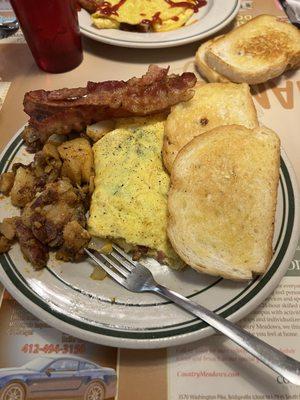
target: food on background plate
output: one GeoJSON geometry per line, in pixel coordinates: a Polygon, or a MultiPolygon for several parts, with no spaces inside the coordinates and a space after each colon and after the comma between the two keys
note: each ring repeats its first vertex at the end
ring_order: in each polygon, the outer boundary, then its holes
{"type": "Polygon", "coordinates": [[[265,15],[261,15],[254,18],[218,39],[208,46],[205,56],[205,60],[209,67],[218,73],[224,76],[233,82],[244,82],[250,84],[256,84],[264,82],[280,75],[285,71],[291,69],[300,67],[300,32],[297,28],[290,24],[279,20],[275,16],[265,15]]]}
{"type": "Polygon", "coordinates": [[[226,82],[230,82],[230,80],[223,75],[220,74],[216,71],[210,67],[208,65],[206,61],[206,53],[209,47],[217,40],[222,37],[224,36],[222,35],[221,35],[205,42],[201,44],[199,48],[196,53],[195,59],[195,63],[199,72],[200,72],[201,76],[209,82],[219,82],[223,83],[226,82]]]}
{"type": "Polygon", "coordinates": [[[279,176],[280,142],[276,133],[264,127],[249,129],[235,124],[216,128],[195,138],[180,151],[174,163],[171,175],[171,186],[168,198],[168,207],[170,215],[168,225],[168,236],[175,250],[182,259],[195,270],[235,280],[244,280],[251,279],[253,274],[260,274],[264,273],[272,257],[272,243],[279,176]]]}
{"type": "Polygon", "coordinates": [[[92,13],[96,12],[98,5],[104,0],[77,0],[77,2],[79,10],[80,10],[81,7],[90,13],[92,13]]]}
{"type": "Polygon", "coordinates": [[[163,32],[177,29],[185,25],[190,19],[199,9],[208,3],[204,0],[187,0],[183,1],[179,0],[123,0],[95,1],[79,0],[79,4],[91,14],[91,20],[94,26],[100,29],[117,29],[141,32],[163,32]]]}
{"type": "Polygon", "coordinates": [[[163,157],[164,163],[169,172],[171,172],[173,163],[180,149],[195,137],[218,126],[236,124],[243,125],[249,128],[254,128],[258,126],[258,122],[255,107],[247,84],[219,83],[209,83],[211,84],[197,85],[195,88],[195,94],[192,99],[184,103],[180,103],[173,107],[167,119],[165,130],[165,135],[163,149],[163,157]]]}
{"type": "Polygon", "coordinates": [[[116,240],[126,249],[136,254],[152,256],[161,262],[167,262],[171,267],[179,269],[183,264],[172,248],[168,240],[166,231],[168,214],[167,207],[167,198],[169,187],[169,176],[163,167],[161,153],[164,131],[164,121],[163,116],[126,122],[126,118],[120,123],[121,127],[108,133],[93,146],[95,165],[95,189],[92,196],[88,226],[91,235],[102,238],[116,240]]]}
{"type": "Polygon", "coordinates": [[[192,73],[184,73],[180,76],[174,74],[168,75],[169,68],[161,68],[152,64],[145,75],[140,78],[132,78],[126,82],[122,81],[108,81],[99,83],[89,82],[85,88],[63,89],[51,91],[37,90],[26,93],[24,99],[24,110],[30,116],[29,125],[23,132],[23,139],[31,151],[39,150],[52,134],[66,135],[72,132],[84,132],[87,126],[98,121],[110,119],[116,117],[143,116],[170,110],[171,106],[191,98],[194,93],[192,89],[196,83],[196,76],[192,73]]]}

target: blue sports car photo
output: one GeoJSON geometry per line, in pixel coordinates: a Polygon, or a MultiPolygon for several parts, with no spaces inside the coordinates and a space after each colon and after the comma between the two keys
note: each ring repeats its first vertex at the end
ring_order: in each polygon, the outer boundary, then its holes
{"type": "Polygon", "coordinates": [[[38,357],[21,367],[13,368],[0,369],[0,400],[63,399],[102,400],[112,398],[116,395],[116,389],[117,377],[114,369],[103,367],[87,360],[77,357],[38,357]]]}

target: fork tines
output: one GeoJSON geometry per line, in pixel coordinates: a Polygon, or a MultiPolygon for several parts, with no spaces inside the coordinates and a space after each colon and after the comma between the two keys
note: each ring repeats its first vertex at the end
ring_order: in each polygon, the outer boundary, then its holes
{"type": "Polygon", "coordinates": [[[113,251],[108,254],[103,254],[95,250],[85,249],[86,254],[99,266],[109,275],[119,283],[122,284],[124,279],[118,274],[120,274],[126,279],[130,273],[135,267],[137,263],[126,253],[122,249],[116,245],[113,245],[113,251]],[[120,273],[116,273],[117,270],[120,273]]]}

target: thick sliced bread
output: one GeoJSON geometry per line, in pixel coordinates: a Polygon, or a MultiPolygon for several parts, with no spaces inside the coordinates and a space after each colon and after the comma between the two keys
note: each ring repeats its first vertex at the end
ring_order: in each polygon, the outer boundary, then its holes
{"type": "Polygon", "coordinates": [[[196,53],[195,59],[195,63],[202,77],[208,81],[209,82],[229,82],[229,79],[215,71],[215,70],[209,67],[206,61],[206,55],[207,49],[218,39],[224,35],[222,35],[203,43],[199,48],[197,52],[196,53]]]}
{"type": "Polygon", "coordinates": [[[272,257],[272,242],[279,175],[280,143],[278,136],[268,128],[262,127],[251,129],[236,125],[217,127],[195,138],[182,149],[175,160],[171,176],[171,186],[168,197],[169,220],[168,225],[168,236],[177,254],[189,265],[200,272],[235,280],[246,280],[251,278],[253,273],[261,274],[266,270],[272,257]]]}
{"type": "Polygon", "coordinates": [[[217,40],[209,46],[206,52],[206,61],[209,66],[220,74],[225,75],[231,82],[244,82],[250,84],[254,84],[261,83],[278,76],[288,69],[299,67],[300,59],[300,31],[295,27],[288,23],[280,21],[274,16],[266,15],[260,15],[230,32],[223,37],[217,40]]]}
{"type": "Polygon", "coordinates": [[[255,107],[247,84],[221,83],[208,83],[210,84],[199,85],[195,87],[195,93],[193,98],[189,101],[180,103],[172,108],[172,110],[167,119],[165,127],[165,133],[163,149],[163,157],[164,163],[169,172],[171,172],[172,165],[180,149],[195,137],[218,126],[236,124],[245,126],[249,128],[254,128],[258,126],[258,122],[255,107]]]}

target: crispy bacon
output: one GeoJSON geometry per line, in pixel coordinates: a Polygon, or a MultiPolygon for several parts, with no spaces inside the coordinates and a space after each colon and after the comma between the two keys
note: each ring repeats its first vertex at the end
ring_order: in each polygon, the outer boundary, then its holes
{"type": "Polygon", "coordinates": [[[196,83],[196,76],[192,73],[184,73],[180,75],[168,75],[168,68],[164,69],[151,65],[145,75],[140,78],[133,78],[127,81],[108,81],[99,83],[89,82],[85,88],[65,89],[52,91],[38,90],[26,93],[24,100],[24,110],[31,117],[29,123],[30,129],[24,133],[24,141],[32,148],[36,148],[36,142],[44,143],[53,134],[67,134],[73,131],[82,132],[89,124],[114,117],[141,116],[149,115],[169,110],[170,106],[189,99],[194,95],[192,89],[196,83]]]}

